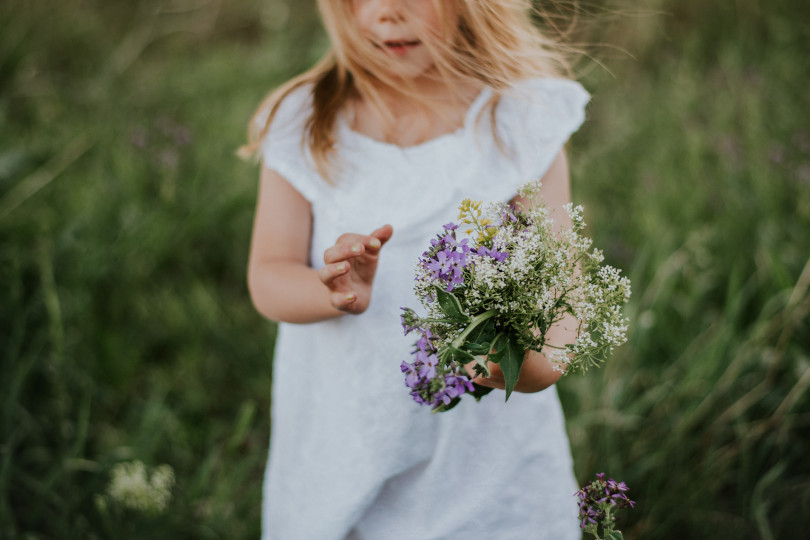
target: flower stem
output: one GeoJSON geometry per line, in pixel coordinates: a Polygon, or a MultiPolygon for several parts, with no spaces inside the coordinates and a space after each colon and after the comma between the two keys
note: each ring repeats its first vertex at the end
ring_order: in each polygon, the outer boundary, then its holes
{"type": "Polygon", "coordinates": [[[472,318],[470,323],[452,343],[452,347],[458,348],[462,345],[469,334],[479,325],[497,314],[497,310],[488,310],[472,318]]]}

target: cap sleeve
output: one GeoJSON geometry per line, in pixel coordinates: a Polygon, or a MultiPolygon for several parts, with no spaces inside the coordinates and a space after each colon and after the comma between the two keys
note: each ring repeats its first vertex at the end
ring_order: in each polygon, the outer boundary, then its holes
{"type": "Polygon", "coordinates": [[[585,108],[590,98],[586,90],[577,82],[564,79],[545,78],[524,81],[505,93],[498,106],[497,114],[498,134],[515,161],[519,174],[526,181],[541,178],[549,168],[552,162],[569,138],[583,123],[585,116],[585,108]]]}
{"type": "MultiPolygon", "coordinates": [[[[280,174],[306,199],[311,203],[315,203],[322,193],[324,181],[315,168],[308,148],[304,143],[303,134],[312,105],[311,86],[303,86],[294,90],[284,98],[279,106],[268,131],[263,138],[260,145],[260,154],[264,166],[280,174]]],[[[269,112],[269,108],[257,116],[256,122],[263,127],[269,112]]]]}

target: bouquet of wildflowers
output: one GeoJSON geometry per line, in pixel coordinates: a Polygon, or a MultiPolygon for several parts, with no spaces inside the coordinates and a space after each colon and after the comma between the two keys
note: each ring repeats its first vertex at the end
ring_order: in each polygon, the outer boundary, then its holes
{"type": "Polygon", "coordinates": [[[605,480],[604,473],[598,473],[595,479],[576,493],[579,500],[579,513],[580,525],[583,531],[594,536],[595,540],[622,540],[623,536],[620,530],[615,530],[616,517],[615,513],[619,510],[625,508],[634,508],[636,502],[628,498],[627,494],[628,488],[625,482],[618,482],[612,479],[605,480]]]}
{"type": "MultiPolygon", "coordinates": [[[[602,362],[612,350],[626,340],[627,320],[621,316],[621,307],[630,297],[630,283],[617,269],[602,264],[603,256],[582,233],[584,226],[581,207],[568,204],[565,209],[572,223],[571,229],[556,230],[548,208],[543,204],[527,208],[499,203],[484,204],[466,199],[460,205],[459,221],[466,226],[467,237],[459,238],[457,223],[446,224],[416,265],[415,291],[427,313],[422,317],[410,308],[403,308],[402,322],[405,333],[418,333],[413,362],[402,362],[401,368],[413,399],[438,411],[450,410],[467,392],[477,399],[492,390],[472,383],[469,373],[490,377],[488,362],[497,363],[503,373],[507,400],[515,386],[527,350],[542,351],[565,373],[582,372],[602,362]],[[567,317],[576,322],[577,336],[573,343],[551,345],[546,339],[549,329],[567,317]]],[[[539,200],[539,181],[521,187],[519,194],[528,199],[539,200]]]]}

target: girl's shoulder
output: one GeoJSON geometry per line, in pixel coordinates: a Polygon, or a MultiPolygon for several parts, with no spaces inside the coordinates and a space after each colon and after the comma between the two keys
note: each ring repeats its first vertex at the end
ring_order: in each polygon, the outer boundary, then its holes
{"type": "Polygon", "coordinates": [[[576,81],[558,78],[538,78],[519,81],[503,91],[495,109],[495,114],[497,134],[509,147],[518,152],[525,150],[531,151],[545,145],[560,146],[581,126],[585,118],[585,108],[590,98],[588,92],[576,81]]]}
{"type": "Polygon", "coordinates": [[[496,133],[512,163],[523,179],[541,178],[573,133],[579,129],[585,119],[585,108],[590,98],[588,92],[576,81],[554,78],[539,78],[520,81],[503,91],[495,110],[496,133]]]}
{"type": "Polygon", "coordinates": [[[518,81],[502,92],[501,98],[497,109],[498,122],[509,127],[516,125],[531,128],[533,126],[544,131],[566,131],[568,135],[577,129],[584,120],[585,108],[590,99],[590,95],[579,82],[567,79],[546,77],[518,81]]]}
{"type": "Polygon", "coordinates": [[[325,183],[317,171],[306,141],[306,129],[312,109],[312,84],[302,84],[287,92],[277,99],[272,96],[259,111],[256,116],[257,128],[263,129],[271,115],[270,123],[259,143],[259,155],[264,166],[278,173],[306,199],[311,202],[319,199],[324,189],[325,183]]]}
{"type": "Polygon", "coordinates": [[[286,92],[282,91],[279,97],[273,96],[264,103],[255,117],[255,122],[260,129],[264,128],[270,115],[274,114],[266,134],[263,140],[276,142],[296,137],[300,141],[311,112],[312,104],[312,84],[307,83],[296,87],[286,92]]]}

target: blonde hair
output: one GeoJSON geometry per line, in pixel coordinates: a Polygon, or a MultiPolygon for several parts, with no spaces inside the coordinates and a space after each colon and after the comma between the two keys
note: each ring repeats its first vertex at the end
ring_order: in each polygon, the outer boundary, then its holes
{"type": "MultiPolygon", "coordinates": [[[[493,118],[498,99],[517,81],[543,76],[570,77],[571,70],[568,59],[571,49],[559,39],[553,39],[541,33],[535,23],[546,16],[534,8],[531,0],[432,0],[441,22],[441,36],[420,36],[432,54],[436,69],[436,77],[454,89],[470,86],[489,86],[494,94],[487,105],[493,118]]],[[[388,112],[378,90],[382,87],[413,97],[430,106],[429,99],[388,74],[379,54],[357,29],[351,10],[351,0],[318,0],[318,6],[332,46],[325,57],[309,70],[276,89],[261,103],[248,126],[248,143],[238,151],[242,157],[257,157],[260,143],[267,134],[276,113],[285,97],[302,86],[312,85],[312,109],[305,125],[302,144],[308,145],[317,170],[326,181],[331,183],[332,164],[329,159],[335,145],[334,126],[340,112],[352,98],[362,96],[384,115],[388,112]]]]}

